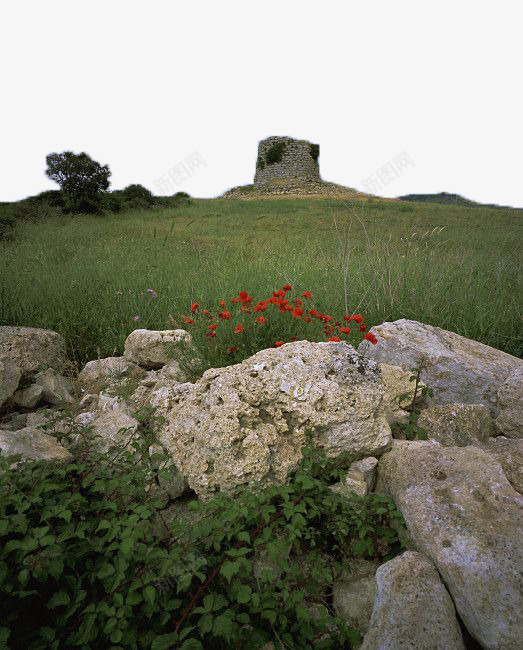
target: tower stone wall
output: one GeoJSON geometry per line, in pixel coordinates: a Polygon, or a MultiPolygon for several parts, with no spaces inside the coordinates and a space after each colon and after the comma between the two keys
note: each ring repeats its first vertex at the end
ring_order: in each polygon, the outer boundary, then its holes
{"type": "Polygon", "coordinates": [[[319,162],[319,146],[305,140],[298,140],[288,137],[273,136],[259,142],[254,183],[254,187],[259,187],[275,179],[299,179],[309,181],[320,181],[319,162]],[[274,161],[274,157],[279,160],[274,161]]]}

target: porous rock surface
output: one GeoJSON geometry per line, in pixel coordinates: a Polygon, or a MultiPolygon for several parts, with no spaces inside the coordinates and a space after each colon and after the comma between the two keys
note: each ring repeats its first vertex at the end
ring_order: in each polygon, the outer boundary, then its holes
{"type": "Polygon", "coordinates": [[[415,547],[435,564],[453,599],[457,610],[468,630],[485,649],[519,650],[523,636],[523,594],[521,580],[523,568],[523,498],[510,484],[494,456],[477,447],[445,447],[429,442],[415,444],[409,443],[395,447],[380,459],[376,491],[390,495],[402,513],[415,547]]]}
{"type": "Polygon", "coordinates": [[[6,357],[7,358],[0,358],[0,407],[16,392],[22,374],[19,366],[10,359],[6,357]]]}
{"type": "MultiPolygon", "coordinates": [[[[434,392],[433,397],[425,400],[426,405],[462,403],[469,404],[483,404],[488,407],[492,417],[496,419],[501,412],[511,412],[514,393],[520,395],[521,388],[516,391],[507,389],[503,396],[506,401],[502,410],[498,402],[498,389],[512,373],[523,367],[523,361],[507,353],[441,328],[411,320],[401,319],[393,322],[386,322],[370,329],[378,338],[377,345],[364,340],[358,345],[358,352],[366,358],[382,363],[397,365],[405,369],[417,368],[423,362],[427,367],[421,371],[420,377],[434,392]]],[[[498,435],[504,434],[505,419],[495,420],[498,435]]],[[[521,387],[519,373],[516,377],[517,386],[521,387]]]]}
{"type": "Polygon", "coordinates": [[[368,630],[360,650],[465,650],[453,603],[434,566],[425,556],[416,552],[408,551],[380,566],[376,573],[376,597],[368,630]]]}
{"type": "Polygon", "coordinates": [[[100,392],[129,380],[141,380],[145,374],[145,370],[136,364],[123,357],[109,357],[107,358],[99,359],[88,362],[79,374],[77,380],[80,387],[85,391],[92,394],[100,392]]]}
{"type": "Polygon", "coordinates": [[[58,372],[62,372],[67,364],[65,341],[61,335],[51,330],[27,327],[0,326],[0,359],[8,358],[19,366],[23,376],[31,375],[51,367],[58,372]]]}
{"type": "Polygon", "coordinates": [[[361,458],[382,453],[389,448],[392,440],[383,405],[384,388],[380,378],[379,365],[363,358],[347,343],[315,343],[301,341],[286,344],[279,348],[263,350],[238,364],[224,368],[208,370],[191,388],[171,413],[168,428],[163,432],[162,441],[187,479],[191,488],[203,499],[210,498],[217,489],[231,495],[249,485],[262,488],[275,484],[283,484],[299,463],[306,430],[313,430],[315,443],[324,449],[327,457],[333,458],[346,451],[361,458]]]}

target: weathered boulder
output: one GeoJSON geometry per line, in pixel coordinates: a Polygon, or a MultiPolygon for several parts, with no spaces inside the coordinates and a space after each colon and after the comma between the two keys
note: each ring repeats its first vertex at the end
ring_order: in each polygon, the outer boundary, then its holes
{"type": "Polygon", "coordinates": [[[55,405],[65,403],[74,403],[75,399],[73,395],[75,389],[72,381],[58,374],[51,368],[37,374],[34,379],[35,383],[42,387],[42,399],[51,404],[55,405]]]}
{"type": "Polygon", "coordinates": [[[69,451],[59,444],[55,438],[36,429],[27,427],[16,431],[10,431],[0,430],[0,451],[2,455],[7,456],[20,454],[23,460],[39,460],[71,462],[73,457],[69,451]]]}
{"type": "Polygon", "coordinates": [[[498,399],[498,415],[494,423],[498,430],[502,432],[504,436],[512,438],[523,438],[523,364],[522,364],[507,376],[505,380],[499,388],[497,393],[498,399]]]}
{"type": "Polygon", "coordinates": [[[368,491],[372,491],[375,485],[378,461],[375,457],[369,457],[353,462],[348,471],[355,471],[361,473],[368,487],[368,491]]]}
{"type": "Polygon", "coordinates": [[[51,367],[58,372],[62,372],[67,364],[65,341],[61,335],[51,330],[27,327],[0,326],[0,359],[9,358],[19,366],[23,376],[31,375],[51,367]]]}
{"type": "Polygon", "coordinates": [[[302,341],[276,348],[263,350],[236,365],[206,371],[171,412],[169,424],[161,439],[192,488],[203,499],[211,498],[218,489],[230,495],[248,486],[263,488],[275,484],[283,484],[302,458],[301,449],[306,442],[305,431],[312,430],[317,445],[322,447],[330,459],[345,451],[361,457],[380,454],[390,447],[392,438],[382,405],[384,391],[379,366],[363,358],[347,343],[314,343],[302,341]]]}
{"type": "Polygon", "coordinates": [[[5,416],[5,417],[0,423],[0,429],[5,430],[15,431],[24,428],[26,425],[28,413],[11,412],[5,416]]]}
{"type": "Polygon", "coordinates": [[[501,436],[489,439],[487,443],[480,447],[488,453],[492,454],[501,465],[508,480],[519,493],[523,495],[523,439],[514,439],[501,436]]]}
{"type": "Polygon", "coordinates": [[[189,333],[184,330],[168,330],[158,331],[143,329],[137,329],[130,333],[125,342],[124,351],[124,357],[144,368],[151,369],[161,368],[173,360],[176,354],[176,344],[181,341],[190,344],[192,339],[189,333]]]}
{"type": "Polygon", "coordinates": [[[451,594],[457,609],[469,632],[487,649],[514,650],[519,649],[523,633],[523,593],[521,589],[521,572],[523,568],[522,525],[523,499],[508,482],[501,466],[492,455],[476,447],[445,447],[427,442],[403,444],[380,458],[377,490],[391,496],[402,513],[415,547],[433,561],[451,594]]]}
{"type": "Polygon", "coordinates": [[[0,358],[0,406],[2,406],[7,400],[13,396],[18,387],[20,379],[22,375],[20,368],[15,362],[8,358],[0,358]]]}
{"type": "MultiPolygon", "coordinates": [[[[427,366],[419,375],[434,392],[433,398],[426,396],[425,401],[426,405],[462,403],[471,404],[483,404],[488,407],[492,417],[496,419],[500,411],[497,392],[500,385],[516,370],[523,366],[523,361],[509,354],[446,330],[412,320],[402,319],[373,327],[370,331],[378,336],[378,344],[372,344],[365,339],[358,345],[358,350],[364,357],[378,362],[396,365],[406,369],[418,368],[423,361],[427,366]]],[[[499,434],[503,434],[504,418],[496,424],[499,434]]],[[[508,411],[508,405],[503,408],[508,411]]],[[[504,397],[508,397],[508,390],[504,397]]]]}
{"type": "MultiPolygon", "coordinates": [[[[126,445],[136,432],[139,424],[138,421],[123,409],[112,410],[104,411],[91,421],[90,425],[95,449],[101,453],[106,452],[112,446],[116,444],[121,445],[126,445]]],[[[128,448],[132,451],[132,447],[128,448]]]]}
{"type": "Polygon", "coordinates": [[[17,390],[12,397],[12,402],[17,406],[22,408],[29,409],[36,407],[43,398],[44,396],[44,388],[39,384],[32,384],[26,388],[17,390]]]}
{"type": "Polygon", "coordinates": [[[444,405],[435,405],[421,411],[417,424],[426,430],[428,438],[435,440],[445,446],[458,446],[477,445],[488,441],[490,435],[494,432],[491,415],[487,407],[482,404],[448,404],[444,405]]]}
{"type": "Polygon", "coordinates": [[[124,357],[109,357],[105,358],[89,361],[79,374],[77,379],[79,387],[89,394],[94,394],[116,386],[125,385],[133,380],[139,382],[145,375],[145,370],[136,364],[124,357]]]}
{"type": "Polygon", "coordinates": [[[348,566],[336,580],[333,585],[333,605],[337,615],[343,619],[349,627],[357,630],[360,634],[365,635],[368,629],[376,594],[375,574],[380,562],[361,559],[351,559],[348,566]]]}
{"type": "MultiPolygon", "coordinates": [[[[414,373],[397,366],[384,363],[380,363],[381,375],[381,380],[385,388],[384,403],[385,412],[389,424],[400,422],[401,423],[407,423],[409,418],[409,413],[403,408],[412,404],[416,384],[415,380],[410,380],[414,373]],[[400,396],[409,393],[404,397],[400,396]]],[[[418,387],[416,395],[416,406],[420,408],[420,404],[424,404],[425,398],[421,399],[421,390],[427,386],[421,379],[418,383],[418,387]]]]}
{"type": "Polygon", "coordinates": [[[360,496],[364,496],[368,493],[369,489],[362,472],[356,470],[350,469],[347,473],[343,481],[334,484],[328,487],[331,490],[345,496],[349,496],[352,494],[356,494],[360,496]]]}
{"type": "Polygon", "coordinates": [[[379,567],[376,573],[376,597],[368,630],[360,650],[464,650],[463,640],[452,601],[433,564],[423,555],[416,552],[408,551],[379,567]]]}

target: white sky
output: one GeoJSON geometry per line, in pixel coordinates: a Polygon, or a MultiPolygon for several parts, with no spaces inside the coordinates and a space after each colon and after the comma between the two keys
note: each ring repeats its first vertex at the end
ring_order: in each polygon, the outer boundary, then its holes
{"type": "Polygon", "coordinates": [[[14,201],[57,186],[45,177],[45,157],[49,152],[83,151],[112,170],[111,190],[137,182],[160,194],[156,181],[197,151],[205,162],[167,194],[183,190],[196,197],[216,197],[231,187],[253,182],[258,141],[272,135],[284,135],[319,143],[321,178],[365,191],[365,180],[406,151],[413,163],[375,193],[390,197],[411,193],[454,192],[476,201],[523,207],[522,36],[523,6],[516,0],[376,0],[372,2],[325,0],[241,0],[144,0],[35,1],[19,0],[0,4],[1,143],[0,168],[0,201],[14,201]]]}

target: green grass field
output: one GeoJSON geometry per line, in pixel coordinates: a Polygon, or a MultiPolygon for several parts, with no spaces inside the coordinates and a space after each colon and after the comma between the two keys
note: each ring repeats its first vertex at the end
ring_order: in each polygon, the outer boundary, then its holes
{"type": "MultiPolygon", "coordinates": [[[[523,350],[522,267],[523,213],[509,209],[477,208],[416,203],[353,203],[319,199],[257,200],[197,199],[189,206],[102,216],[65,216],[36,223],[19,223],[14,241],[0,241],[0,324],[49,328],[64,335],[70,357],[81,367],[90,359],[122,354],[125,337],[135,328],[162,329],[184,327],[182,317],[189,314],[192,300],[215,309],[220,299],[228,301],[241,290],[249,291],[256,303],[287,282],[296,287],[298,296],[308,289],[313,294],[309,306],[340,319],[346,310],[362,313],[368,327],[404,317],[447,329],[522,358],[523,350]],[[149,287],[157,291],[157,299],[146,292],[149,287]]],[[[297,319],[281,317],[284,321],[279,330],[276,322],[259,334],[249,350],[271,346],[275,336],[326,340],[320,326],[313,330],[297,319]]],[[[212,341],[207,357],[209,366],[226,364],[220,350],[241,338],[229,331],[237,320],[219,324],[230,329],[212,341]]],[[[204,349],[208,341],[201,329],[195,339],[204,349]]],[[[359,332],[347,340],[357,346],[363,335],[359,332]]]]}

